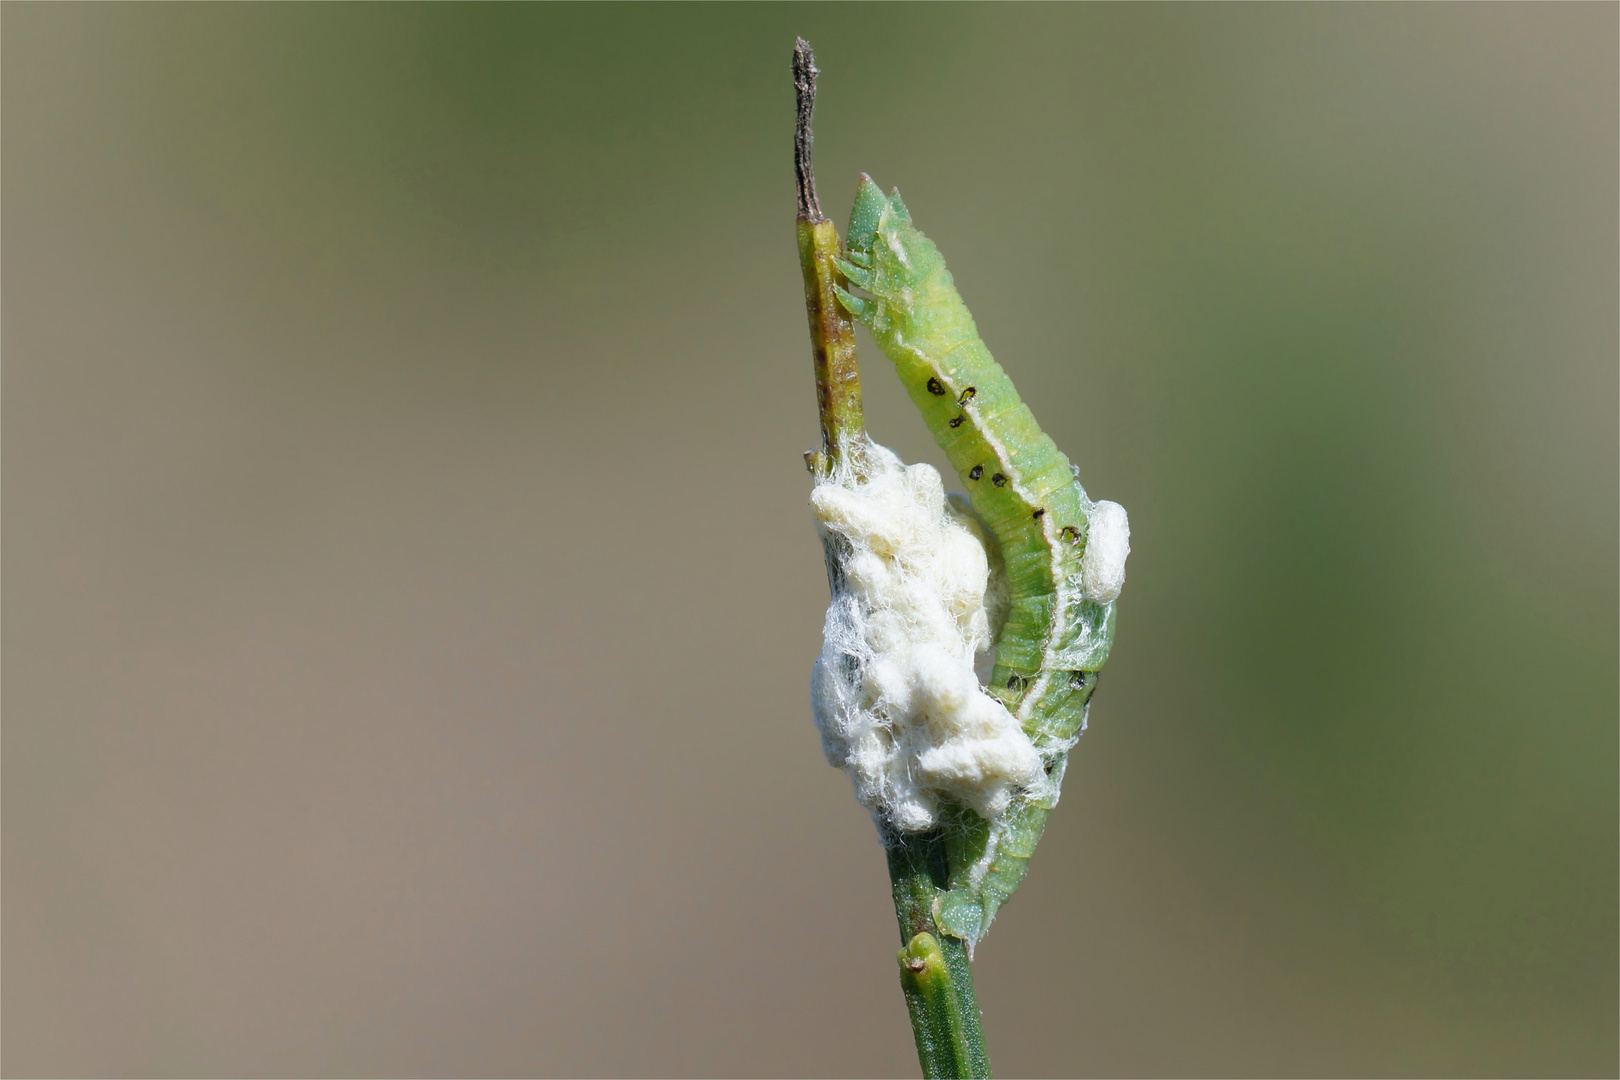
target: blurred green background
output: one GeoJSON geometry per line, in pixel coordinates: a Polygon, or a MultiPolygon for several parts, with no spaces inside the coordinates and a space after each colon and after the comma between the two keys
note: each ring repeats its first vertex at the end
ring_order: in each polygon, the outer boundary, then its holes
{"type": "MultiPolygon", "coordinates": [[[[1130,508],[1134,545],[1115,652],[1034,869],[975,964],[992,1057],[1002,1075],[1614,1075],[1617,1063],[1617,258],[1617,10],[1614,5],[853,7],[10,5],[3,7],[4,1068],[10,1075],[909,1075],[917,1068],[892,957],[898,945],[875,831],[820,751],[806,700],[827,591],[800,458],[817,431],[793,227],[791,41],[807,36],[823,70],[815,147],[823,204],[841,220],[859,170],[902,189],[919,225],[939,242],[989,344],[1093,493],[1130,508]]],[[[908,458],[943,462],[878,354],[866,343],[869,428],[908,458]]]]}

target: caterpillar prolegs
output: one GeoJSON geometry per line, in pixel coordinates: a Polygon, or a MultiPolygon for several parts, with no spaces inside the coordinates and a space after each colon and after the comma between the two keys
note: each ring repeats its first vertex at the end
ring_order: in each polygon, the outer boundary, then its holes
{"type": "Polygon", "coordinates": [[[962,480],[973,510],[988,532],[986,547],[998,550],[1007,593],[1005,620],[994,632],[995,663],[988,692],[1010,712],[1039,757],[1039,771],[994,807],[949,800],[939,815],[948,865],[948,886],[935,901],[935,918],[941,929],[972,944],[984,934],[999,907],[1017,888],[1058,796],[1069,750],[1085,726],[1087,705],[1114,637],[1114,603],[1123,581],[1129,534],[1124,512],[1117,504],[1089,501],[1070,462],[1044,433],[982,341],[936,246],[915,228],[897,192],[889,197],[863,175],[846,235],[846,256],[836,266],[858,292],[838,288],[840,304],[867,328],[892,363],[929,429],[962,480]]]}

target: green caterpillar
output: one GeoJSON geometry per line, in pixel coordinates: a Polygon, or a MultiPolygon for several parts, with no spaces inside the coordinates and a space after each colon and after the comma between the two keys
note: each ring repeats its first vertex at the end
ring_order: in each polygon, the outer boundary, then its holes
{"type": "Polygon", "coordinates": [[[996,641],[996,660],[989,691],[1006,705],[1041,756],[1046,779],[1019,792],[1006,812],[989,821],[967,807],[953,807],[945,821],[948,886],[935,902],[935,918],[941,929],[972,944],[983,935],[999,907],[1017,888],[1058,796],[1069,750],[1085,726],[1086,709],[1114,636],[1114,607],[1128,547],[1124,512],[1113,503],[1091,503],[1078,482],[1075,468],[1043,432],[983,343],[936,246],[914,227],[897,191],[889,198],[863,174],[838,269],[864,296],[839,288],[838,300],[870,333],[890,360],[937,442],[959,474],[975,512],[995,537],[1011,601],[996,641]]]}

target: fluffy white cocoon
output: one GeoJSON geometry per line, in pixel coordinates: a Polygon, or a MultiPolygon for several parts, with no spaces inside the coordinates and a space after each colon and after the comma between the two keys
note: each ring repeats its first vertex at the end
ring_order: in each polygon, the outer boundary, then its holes
{"type": "Polygon", "coordinates": [[[1100,603],[1107,603],[1117,599],[1125,580],[1125,565],[1129,550],[1129,526],[1126,511],[1120,504],[1108,500],[1092,503],[1089,519],[1089,533],[1081,564],[1081,570],[1084,592],[1088,598],[1100,603]]]}
{"type": "Polygon", "coordinates": [[[851,777],[858,799],[882,820],[901,831],[920,831],[936,825],[941,801],[965,804],[990,819],[1005,811],[1015,790],[1043,777],[1041,757],[1005,706],[982,690],[973,669],[974,654],[991,646],[991,628],[985,605],[989,566],[977,523],[950,506],[938,471],[926,464],[905,465],[888,449],[868,443],[868,474],[864,483],[844,474],[817,483],[810,500],[826,548],[833,595],[824,626],[824,646],[812,672],[812,703],[827,759],[851,777]]]}

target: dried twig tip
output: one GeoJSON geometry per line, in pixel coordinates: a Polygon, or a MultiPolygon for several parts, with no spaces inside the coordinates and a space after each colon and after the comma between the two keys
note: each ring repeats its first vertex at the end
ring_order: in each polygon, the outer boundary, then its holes
{"type": "Polygon", "coordinates": [[[818,73],[811,48],[803,38],[796,38],[792,65],[797,102],[794,154],[799,216],[812,221],[823,220],[816,194],[811,154],[813,139],[811,124],[815,98],[815,81],[818,73]]]}

